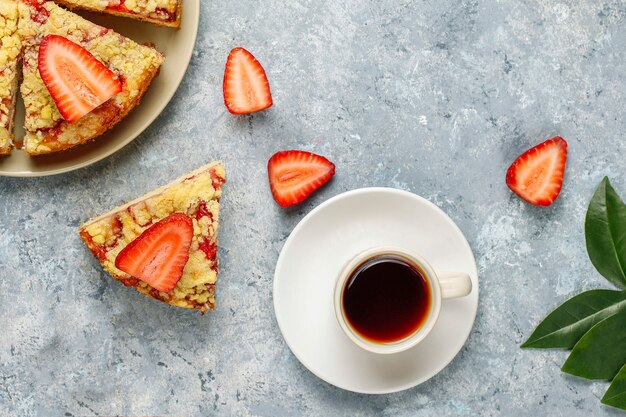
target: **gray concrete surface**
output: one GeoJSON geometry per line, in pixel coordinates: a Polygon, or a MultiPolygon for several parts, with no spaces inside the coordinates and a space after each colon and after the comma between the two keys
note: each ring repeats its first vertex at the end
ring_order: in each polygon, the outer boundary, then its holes
{"type": "Polygon", "coordinates": [[[37,179],[0,178],[0,416],[310,416],[333,415],[368,416],[603,416],[620,414],[598,403],[608,384],[575,379],[559,372],[565,352],[521,351],[518,346],[546,313],[569,296],[586,289],[609,286],[592,267],[584,250],[583,221],[589,198],[604,175],[610,176],[616,189],[625,197],[626,2],[622,1],[520,1],[278,0],[202,1],[201,29],[192,63],[178,93],[158,120],[127,148],[92,167],[62,176],[37,179]],[[284,240],[300,219],[316,205],[341,192],[365,186],[391,186],[415,192],[437,203],[461,226],[474,250],[480,271],[481,297],[476,325],[463,351],[445,371],[419,387],[393,395],[369,396],[342,391],[316,378],[301,365],[283,342],[273,315],[271,287],[275,263],[284,240]],[[74,233],[80,222],[213,159],[223,159],[230,178],[223,199],[218,310],[204,317],[148,300],[110,280],[74,233]],[[533,208],[508,192],[503,179],[509,163],[525,148],[559,133],[570,142],[570,155],[563,193],[551,208],[533,208]],[[321,153],[337,163],[337,176],[329,186],[296,209],[281,210],[271,199],[266,177],[266,161],[273,152],[294,147],[321,153]],[[276,105],[269,111],[249,117],[233,117],[224,109],[221,89],[224,61],[231,47],[248,47],[267,68],[276,105]]]}

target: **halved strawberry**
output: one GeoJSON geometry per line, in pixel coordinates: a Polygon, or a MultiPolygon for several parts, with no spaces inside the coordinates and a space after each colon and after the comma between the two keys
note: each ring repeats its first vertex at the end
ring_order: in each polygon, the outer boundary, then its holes
{"type": "Polygon", "coordinates": [[[122,84],[115,74],[107,68],[88,51],[79,45],[63,37],[56,35],[48,35],[41,41],[38,59],[38,67],[41,77],[50,93],[64,119],[70,123],[73,123],[122,91],[122,84]]]}
{"type": "Polygon", "coordinates": [[[189,251],[193,236],[193,223],[190,217],[182,213],[174,213],[148,228],[139,236],[125,247],[118,255],[115,262],[116,268],[133,276],[140,279],[159,291],[168,292],[174,289],[182,276],[184,268],[189,258],[189,251]]]}
{"type": "Polygon", "coordinates": [[[265,72],[262,66],[251,53],[242,48],[235,48],[230,53],[226,65],[223,88],[225,105],[231,114],[248,114],[266,109],[272,106],[272,98],[269,83],[265,72]]]}
{"type": "Polygon", "coordinates": [[[268,173],[271,190],[274,198],[280,206],[285,207],[297,204],[303,201],[314,191],[330,180],[335,175],[335,165],[324,157],[305,151],[292,150],[279,152],[273,155],[268,162],[268,173]]]}
{"type": "Polygon", "coordinates": [[[556,200],[561,190],[566,164],[568,143],[562,138],[557,136],[542,143],[530,149],[516,159],[507,172],[506,181],[509,188],[522,199],[532,204],[540,206],[548,206],[556,200]]]}

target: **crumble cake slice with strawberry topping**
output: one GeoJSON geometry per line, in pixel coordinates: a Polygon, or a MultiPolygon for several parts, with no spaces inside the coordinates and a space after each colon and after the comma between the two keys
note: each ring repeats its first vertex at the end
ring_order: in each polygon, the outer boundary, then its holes
{"type": "Polygon", "coordinates": [[[26,109],[24,146],[27,153],[32,156],[62,151],[93,140],[118,123],[137,105],[158,72],[164,58],[156,49],[141,45],[110,30],[90,22],[50,1],[22,0],[19,4],[19,30],[24,46],[22,95],[26,109]],[[105,78],[108,96],[89,89],[105,78]],[[87,110],[86,102],[96,108],[86,113],[76,111],[76,106],[87,110]],[[107,100],[101,104],[94,97],[107,100]],[[116,86],[122,87],[120,93],[116,86]],[[82,47],[88,54],[81,52],[82,47]],[[44,49],[45,57],[41,56],[44,49]]]}
{"type": "Polygon", "coordinates": [[[82,239],[99,261],[105,270],[125,285],[133,287],[143,295],[154,298],[174,306],[199,310],[205,312],[215,307],[215,287],[218,272],[217,241],[221,192],[225,179],[225,172],[219,161],[200,168],[159,189],[89,221],[80,227],[79,232],[82,239]]]}
{"type": "Polygon", "coordinates": [[[15,107],[15,101],[18,84],[18,66],[21,50],[21,42],[17,31],[18,21],[18,7],[17,0],[0,0],[0,155],[6,155],[10,154],[13,146],[12,139],[12,129],[15,107]]]}
{"type": "Polygon", "coordinates": [[[182,0],[56,0],[58,3],[70,8],[81,9],[121,16],[148,22],[161,26],[179,28],[182,14],[182,0]]]}
{"type": "Polygon", "coordinates": [[[82,9],[126,17],[152,23],[161,26],[165,26],[179,28],[182,14],[182,0],[57,0],[58,3],[70,8],[82,9]]]}

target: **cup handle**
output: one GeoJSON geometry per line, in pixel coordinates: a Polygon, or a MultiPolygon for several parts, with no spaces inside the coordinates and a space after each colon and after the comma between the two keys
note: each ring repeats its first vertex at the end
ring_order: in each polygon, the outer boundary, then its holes
{"type": "Polygon", "coordinates": [[[472,290],[472,282],[470,277],[467,273],[459,272],[443,272],[436,274],[438,275],[441,291],[442,299],[449,299],[463,297],[469,295],[472,290]]]}

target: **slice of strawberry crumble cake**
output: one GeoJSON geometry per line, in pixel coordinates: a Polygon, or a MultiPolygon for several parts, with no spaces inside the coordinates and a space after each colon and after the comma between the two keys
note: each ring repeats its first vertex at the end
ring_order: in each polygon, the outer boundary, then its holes
{"type": "MultiPolygon", "coordinates": [[[[118,123],[137,105],[158,72],[164,56],[153,48],[141,45],[110,30],[90,22],[50,1],[24,0],[19,2],[19,32],[24,44],[22,96],[26,110],[24,147],[28,155],[42,155],[64,150],[91,141],[118,123]],[[56,106],[71,93],[69,80],[84,81],[78,74],[89,74],[95,59],[106,68],[98,72],[98,76],[107,72],[109,85],[121,85],[121,93],[110,89],[113,97],[78,119],[64,118],[67,114],[76,115],[72,108],[64,109],[56,106]],[[47,60],[40,57],[40,46],[45,39],[50,40],[52,34],[53,39],[46,51],[51,53],[47,60]],[[80,61],[76,45],[86,50],[90,58],[80,61]],[[55,68],[41,68],[51,62],[55,63],[55,68]],[[54,99],[49,89],[50,85],[55,85],[54,99]],[[64,76],[65,80],[54,79],[55,74],[64,76]],[[68,66],[67,58],[75,59],[68,66]],[[51,79],[42,80],[42,74],[51,79]],[[63,85],[67,86],[67,91],[63,91],[63,85]]],[[[94,105],[100,103],[94,99],[94,105]]]]}
{"type": "Polygon", "coordinates": [[[127,286],[133,287],[143,295],[157,299],[173,306],[199,310],[204,312],[215,307],[215,287],[218,272],[217,243],[221,190],[225,180],[225,172],[219,161],[200,168],[163,187],[91,220],[80,227],[80,236],[107,272],[127,286]]]}
{"type": "Polygon", "coordinates": [[[15,101],[18,83],[18,65],[21,49],[21,42],[17,32],[18,20],[18,5],[16,0],[0,0],[0,155],[6,155],[10,154],[13,146],[12,141],[12,128],[15,106],[15,101]]]}
{"type": "Polygon", "coordinates": [[[57,0],[57,3],[64,5],[71,8],[81,9],[105,13],[131,18],[156,24],[161,26],[165,26],[179,28],[182,12],[182,0],[57,0]]]}

